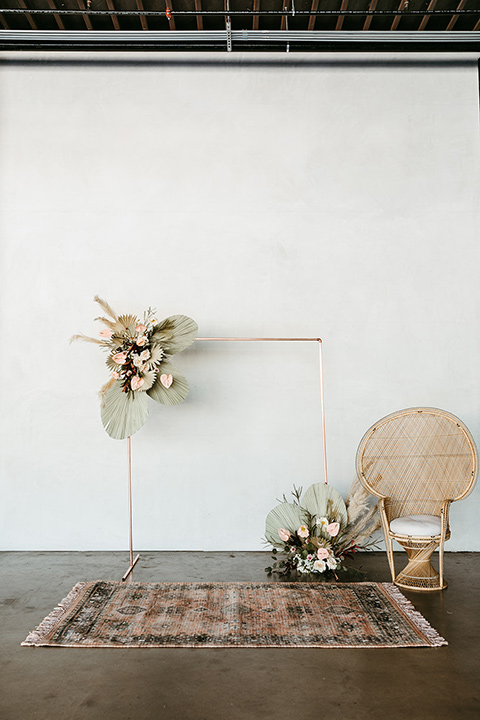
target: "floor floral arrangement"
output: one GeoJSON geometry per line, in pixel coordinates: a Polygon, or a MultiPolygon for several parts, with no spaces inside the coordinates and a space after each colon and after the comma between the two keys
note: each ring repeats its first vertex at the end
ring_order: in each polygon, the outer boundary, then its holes
{"type": "Polygon", "coordinates": [[[380,527],[380,518],[376,506],[370,506],[368,502],[369,496],[359,481],[355,480],[345,501],[336,489],[323,483],[313,484],[302,497],[302,488],[294,488],[292,492],[293,501],[289,502],[284,494],[282,502],[269,513],[266,519],[266,541],[273,546],[273,564],[265,569],[268,574],[276,573],[283,576],[308,579],[333,578],[338,579],[338,571],[348,571],[345,561],[358,551],[375,549],[376,543],[372,536],[380,527]]]}

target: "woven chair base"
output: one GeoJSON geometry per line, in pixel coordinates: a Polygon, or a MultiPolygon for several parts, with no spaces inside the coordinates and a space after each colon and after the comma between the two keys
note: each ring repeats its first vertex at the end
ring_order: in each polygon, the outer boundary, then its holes
{"type": "Polygon", "coordinates": [[[398,537],[395,539],[403,546],[409,557],[409,561],[407,565],[397,576],[394,581],[397,586],[410,590],[423,591],[438,591],[447,587],[445,580],[441,586],[439,572],[432,565],[430,560],[432,554],[439,544],[434,541],[420,547],[421,543],[400,541],[398,537]]]}

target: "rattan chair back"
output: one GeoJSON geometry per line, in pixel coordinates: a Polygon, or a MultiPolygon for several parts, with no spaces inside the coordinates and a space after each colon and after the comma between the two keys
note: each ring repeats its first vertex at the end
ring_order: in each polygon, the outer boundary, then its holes
{"type": "Polygon", "coordinates": [[[388,520],[409,515],[439,515],[444,502],[459,500],[467,496],[474,487],[478,472],[478,456],[476,446],[468,429],[457,417],[442,410],[422,407],[402,410],[383,418],[370,428],[361,440],[356,457],[357,473],[363,485],[374,495],[385,500],[385,509],[388,520]]]}

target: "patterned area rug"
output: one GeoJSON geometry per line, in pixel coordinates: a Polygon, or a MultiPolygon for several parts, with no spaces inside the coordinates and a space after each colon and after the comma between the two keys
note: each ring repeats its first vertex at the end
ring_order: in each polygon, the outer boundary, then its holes
{"type": "Polygon", "coordinates": [[[78,583],[59,605],[21,645],[32,646],[95,647],[330,647],[429,647],[447,644],[394,585],[387,583],[206,583],[130,583],[97,581],[88,583],[78,583]]]}

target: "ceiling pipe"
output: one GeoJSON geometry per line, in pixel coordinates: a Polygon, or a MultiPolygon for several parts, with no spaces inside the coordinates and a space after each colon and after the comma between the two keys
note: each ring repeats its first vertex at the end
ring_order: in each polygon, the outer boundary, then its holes
{"type": "MultiPolygon", "coordinates": [[[[233,43],[251,43],[255,44],[282,43],[286,42],[334,45],[399,45],[441,45],[446,51],[449,45],[465,45],[468,50],[474,50],[477,45],[480,49],[480,31],[465,31],[394,31],[342,31],[248,30],[231,30],[231,39],[233,43]]],[[[154,31],[66,31],[1,30],[0,35],[0,47],[19,45],[27,47],[41,44],[52,46],[65,46],[126,45],[145,46],[191,44],[192,45],[218,44],[227,45],[227,30],[201,31],[196,30],[154,31]]]]}
{"type": "MultiPolygon", "coordinates": [[[[260,16],[341,16],[395,16],[401,14],[402,17],[429,16],[451,16],[455,15],[480,16],[480,10],[458,10],[454,9],[446,10],[406,10],[399,13],[399,9],[389,10],[301,10],[285,8],[281,10],[178,10],[169,9],[169,16],[233,16],[237,17],[260,16]]],[[[0,8],[0,14],[11,15],[17,14],[46,15],[54,14],[69,16],[89,15],[94,16],[109,16],[113,15],[129,17],[133,16],[152,17],[166,17],[166,11],[156,11],[134,10],[130,11],[120,10],[63,9],[35,9],[34,8],[0,8]]]]}

